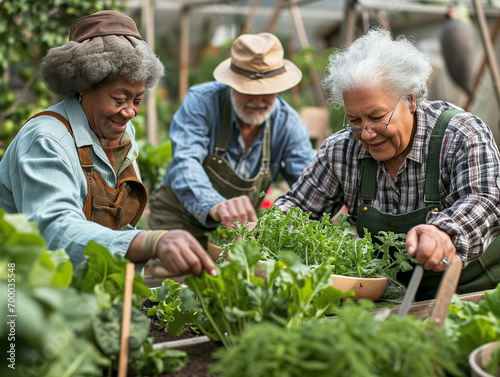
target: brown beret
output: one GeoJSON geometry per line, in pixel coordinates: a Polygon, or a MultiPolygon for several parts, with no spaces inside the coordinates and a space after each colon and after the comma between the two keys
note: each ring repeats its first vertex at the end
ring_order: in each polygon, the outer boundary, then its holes
{"type": "Polygon", "coordinates": [[[74,22],[70,29],[69,40],[79,42],[96,37],[110,35],[115,35],[132,36],[142,41],[142,38],[138,31],[137,27],[132,18],[119,12],[108,10],[103,10],[87,16],[82,17],[74,22]]]}

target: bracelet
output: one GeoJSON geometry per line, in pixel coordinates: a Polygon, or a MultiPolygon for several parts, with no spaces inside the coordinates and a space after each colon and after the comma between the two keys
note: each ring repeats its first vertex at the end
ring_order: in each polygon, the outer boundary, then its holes
{"type": "Polygon", "coordinates": [[[156,259],[156,250],[159,240],[169,231],[165,230],[154,230],[152,231],[147,231],[142,241],[141,248],[141,252],[143,256],[147,259],[156,259]]]}

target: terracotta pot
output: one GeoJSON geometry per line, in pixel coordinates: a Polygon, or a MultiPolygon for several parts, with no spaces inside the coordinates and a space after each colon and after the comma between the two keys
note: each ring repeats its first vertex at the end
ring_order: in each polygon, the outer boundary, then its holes
{"type": "Polygon", "coordinates": [[[484,369],[488,361],[492,356],[494,352],[500,345],[500,341],[493,342],[487,343],[473,350],[469,356],[469,363],[472,377],[500,377],[500,369],[496,376],[488,373],[484,369]]]}
{"type": "Polygon", "coordinates": [[[210,255],[214,261],[217,261],[219,258],[221,251],[222,253],[222,249],[221,247],[209,241],[207,243],[207,248],[210,255]]]}
{"type": "Polygon", "coordinates": [[[386,289],[388,281],[388,277],[376,278],[362,278],[337,275],[331,275],[333,282],[333,286],[345,292],[351,290],[355,292],[356,296],[350,298],[354,300],[358,300],[362,298],[371,299],[369,300],[375,301],[381,298],[386,289]]]}

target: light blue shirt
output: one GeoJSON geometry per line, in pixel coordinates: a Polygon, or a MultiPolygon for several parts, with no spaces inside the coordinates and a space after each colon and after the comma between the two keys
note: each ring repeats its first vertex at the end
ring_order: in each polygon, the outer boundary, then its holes
{"type": "MultiPolygon", "coordinates": [[[[215,81],[194,86],[190,88],[179,109],[175,114],[170,127],[169,136],[172,144],[173,156],[165,176],[162,182],[170,185],[185,208],[207,227],[215,224],[207,215],[211,207],[226,199],[214,189],[202,165],[206,156],[214,152],[221,128],[223,107],[227,86],[215,81]]],[[[281,98],[277,96],[275,107],[271,115],[271,155],[270,170],[274,182],[280,173],[290,186],[298,179],[303,171],[316,154],[309,137],[308,129],[297,112],[281,98]]],[[[226,157],[236,171],[244,178],[249,179],[255,177],[259,170],[263,141],[263,129],[260,130],[250,148],[246,151],[233,109],[231,115],[231,136],[226,157]]]]}
{"type": "MultiPolygon", "coordinates": [[[[86,245],[92,240],[105,247],[113,254],[117,253],[124,256],[132,240],[141,231],[134,229],[123,231],[110,229],[86,219],[82,210],[87,194],[87,183],[80,164],[76,146],[89,145],[94,164],[94,168],[110,186],[116,188],[117,177],[97,137],[90,127],[82,107],[75,98],[69,98],[47,109],[58,113],[70,121],[74,134],[75,140],[65,126],[56,118],[49,116],[41,116],[31,120],[25,124],[7,149],[3,158],[0,162],[0,207],[10,213],[24,213],[29,220],[37,222],[41,236],[45,239],[48,249],[53,250],[63,247],[69,255],[74,268],[84,259],[83,251],[86,245]]],[[[135,137],[135,130],[129,121],[127,131],[133,141],[135,137]]],[[[137,173],[138,169],[135,160],[134,165],[137,173]]]]}

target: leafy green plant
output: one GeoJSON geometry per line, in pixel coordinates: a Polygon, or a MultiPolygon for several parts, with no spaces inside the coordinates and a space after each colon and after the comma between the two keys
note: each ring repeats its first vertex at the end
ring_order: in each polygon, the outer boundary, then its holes
{"type": "Polygon", "coordinates": [[[466,363],[469,354],[476,348],[484,344],[495,341],[500,341],[500,284],[494,290],[486,291],[484,295],[484,299],[477,303],[460,299],[456,294],[453,296],[443,328],[450,339],[457,343],[462,354],[461,359],[466,363]]]}
{"type": "Polygon", "coordinates": [[[494,351],[491,358],[487,361],[485,368],[486,372],[494,376],[498,376],[500,372],[500,346],[494,350],[494,351]]]}
{"type": "Polygon", "coordinates": [[[347,220],[347,216],[339,216],[340,226],[330,222],[330,214],[325,214],[320,221],[310,220],[310,213],[306,213],[297,207],[293,207],[285,215],[278,207],[271,207],[258,221],[255,227],[249,232],[243,227],[237,236],[248,240],[252,240],[260,247],[264,259],[276,259],[281,251],[291,251],[300,257],[302,262],[309,266],[315,266],[328,260],[332,259],[332,274],[360,277],[388,277],[397,285],[396,276],[397,272],[411,270],[410,262],[412,259],[405,250],[405,235],[391,232],[381,232],[375,236],[378,242],[374,242],[370,233],[365,230],[364,238],[354,238],[352,228],[347,220]]]}
{"type": "MultiPolygon", "coordinates": [[[[9,342],[14,357],[10,362],[9,375],[46,377],[59,376],[103,376],[104,369],[111,375],[116,366],[119,349],[126,260],[119,256],[112,257],[108,250],[93,242],[84,249],[88,260],[77,269],[78,277],[73,280],[73,267],[65,250],[48,251],[39,233],[36,224],[28,221],[23,214],[7,214],[0,208],[0,289],[11,294],[0,296],[0,313],[11,320],[10,324],[4,320],[0,326],[0,336],[9,342]]],[[[155,366],[159,368],[154,373],[174,370],[181,363],[186,364],[186,354],[171,350],[160,352],[149,350],[149,319],[134,305],[131,316],[130,355],[139,374],[143,366],[149,373],[155,366]]],[[[134,279],[134,301],[137,306],[150,293],[139,274],[134,279]]]]}
{"type": "Polygon", "coordinates": [[[142,179],[148,193],[151,193],[158,185],[166,172],[172,156],[172,151],[171,142],[168,140],[163,143],[156,146],[153,146],[145,140],[138,140],[139,148],[139,157],[138,161],[142,179]]]}
{"type": "Polygon", "coordinates": [[[188,288],[181,291],[179,296],[181,300],[179,310],[174,311],[173,319],[169,326],[170,332],[174,333],[186,324],[193,323],[206,335],[212,339],[221,342],[227,347],[231,347],[243,329],[248,325],[266,320],[275,322],[285,327],[307,318],[318,318],[330,313],[340,302],[341,298],[354,295],[351,291],[345,293],[331,286],[331,267],[327,262],[313,270],[303,265],[293,253],[284,253],[279,261],[270,260],[261,267],[267,274],[267,281],[255,274],[256,270],[260,263],[260,255],[258,247],[245,241],[236,241],[231,247],[231,260],[217,265],[218,275],[214,277],[205,272],[200,276],[189,275],[184,281],[188,288]]]}
{"type": "Polygon", "coordinates": [[[422,321],[412,316],[400,318],[394,314],[384,321],[378,321],[370,310],[374,304],[364,300],[360,305],[348,301],[336,310],[336,316],[325,320],[310,319],[284,329],[277,324],[266,322],[260,323],[245,329],[233,348],[216,350],[213,356],[219,360],[211,367],[210,372],[216,372],[219,377],[240,376],[279,377],[301,377],[305,376],[326,377],[346,376],[355,377],[400,377],[414,376],[425,377],[448,376],[466,376],[456,364],[457,348],[433,323],[422,321]]]}

